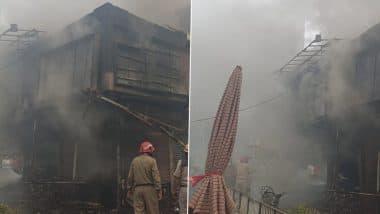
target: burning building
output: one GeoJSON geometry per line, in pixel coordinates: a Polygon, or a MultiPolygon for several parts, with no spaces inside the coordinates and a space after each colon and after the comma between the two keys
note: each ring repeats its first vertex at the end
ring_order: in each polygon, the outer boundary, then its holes
{"type": "Polygon", "coordinates": [[[378,67],[380,25],[376,25],[355,39],[350,41],[324,40],[318,36],[310,47],[314,46],[314,49],[305,49],[286,65],[282,70],[296,73],[284,75],[290,77],[297,113],[303,132],[320,143],[323,151],[320,157],[327,165],[326,204],[322,205],[329,213],[379,213],[380,188],[379,153],[380,146],[378,142],[379,120],[378,116],[379,108],[379,86],[378,67]],[[298,57],[305,54],[304,58],[298,57]]]}
{"type": "Polygon", "coordinates": [[[54,209],[63,205],[85,203],[97,204],[105,209],[122,208],[128,204],[123,203],[122,181],[127,175],[130,162],[138,153],[139,144],[143,140],[151,140],[157,149],[156,156],[161,176],[164,193],[163,206],[168,214],[171,205],[170,192],[171,175],[178,159],[182,154],[181,142],[187,142],[189,62],[189,41],[186,34],[171,28],[157,25],[140,18],[122,9],[107,3],[54,35],[34,43],[22,52],[17,61],[9,70],[16,70],[19,75],[17,79],[20,85],[18,104],[15,113],[16,123],[12,125],[18,130],[14,135],[24,157],[24,181],[28,200],[33,201],[33,208],[54,209]]]}

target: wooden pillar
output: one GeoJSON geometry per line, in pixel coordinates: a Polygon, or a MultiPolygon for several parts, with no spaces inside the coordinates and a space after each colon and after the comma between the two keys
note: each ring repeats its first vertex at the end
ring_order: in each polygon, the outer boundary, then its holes
{"type": "Polygon", "coordinates": [[[239,211],[241,209],[242,199],[243,196],[241,191],[239,194],[239,211]]]}
{"type": "Polygon", "coordinates": [[[339,128],[336,128],[336,155],[334,169],[333,175],[334,175],[333,179],[333,183],[332,188],[335,189],[336,189],[337,182],[337,178],[339,169],[340,159],[340,140],[341,142],[340,136],[340,132],[339,128]]]}
{"type": "Polygon", "coordinates": [[[262,202],[259,202],[259,213],[257,214],[261,214],[262,212],[262,202]]]}
{"type": "Polygon", "coordinates": [[[380,152],[377,152],[377,180],[376,178],[377,182],[377,186],[376,191],[378,194],[380,191],[380,152]]]}
{"type": "MultiPolygon", "coordinates": [[[[174,182],[174,177],[172,175],[172,171],[173,173],[175,169],[173,168],[177,165],[174,165],[174,162],[175,158],[174,160],[173,147],[172,149],[173,145],[173,144],[172,140],[168,137],[169,156],[169,173],[170,179],[169,179],[171,184],[175,183],[174,182]]],[[[172,185],[170,185],[171,189],[171,191],[173,191],[175,190],[171,188],[176,188],[172,185]]]]}
{"type": "Polygon", "coordinates": [[[120,143],[118,140],[116,148],[116,154],[117,170],[117,200],[116,198],[117,202],[117,209],[119,212],[120,206],[120,189],[121,185],[120,184],[121,180],[120,163],[120,143]]]}
{"type": "Polygon", "coordinates": [[[32,147],[31,150],[32,154],[31,154],[30,171],[30,176],[34,178],[36,157],[37,150],[36,147],[36,139],[37,133],[38,123],[37,119],[35,119],[33,125],[32,147]]]}
{"type": "Polygon", "coordinates": [[[247,197],[247,203],[246,214],[249,214],[250,209],[249,211],[250,207],[250,199],[251,198],[247,197]]]}
{"type": "Polygon", "coordinates": [[[122,140],[123,137],[122,132],[122,128],[123,122],[122,124],[122,119],[119,120],[118,129],[118,138],[116,148],[116,161],[117,179],[117,183],[116,198],[117,212],[119,213],[121,206],[121,197],[120,199],[121,193],[121,172],[120,153],[120,144],[122,140]]]}
{"type": "Polygon", "coordinates": [[[74,144],[74,148],[73,163],[72,176],[72,180],[75,180],[76,179],[77,165],[78,148],[78,140],[76,139],[74,144]]]}

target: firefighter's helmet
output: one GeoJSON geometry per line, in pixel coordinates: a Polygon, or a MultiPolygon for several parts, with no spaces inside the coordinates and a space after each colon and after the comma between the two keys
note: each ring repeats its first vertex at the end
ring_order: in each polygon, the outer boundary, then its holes
{"type": "Polygon", "coordinates": [[[141,143],[139,152],[142,153],[152,153],[156,150],[155,149],[151,143],[147,141],[145,141],[141,143]]]}
{"type": "Polygon", "coordinates": [[[187,143],[184,148],[184,152],[187,153],[188,153],[189,149],[189,145],[187,143]]]}

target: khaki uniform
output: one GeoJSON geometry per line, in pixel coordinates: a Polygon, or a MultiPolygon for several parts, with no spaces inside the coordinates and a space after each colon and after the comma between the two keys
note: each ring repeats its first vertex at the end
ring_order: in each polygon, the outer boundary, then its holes
{"type": "Polygon", "coordinates": [[[142,154],[135,158],[132,162],[130,168],[127,183],[128,181],[127,190],[133,193],[133,203],[135,214],[159,214],[159,200],[158,195],[161,194],[161,184],[160,177],[156,161],[155,159],[147,154],[142,154]]]}
{"type": "Polygon", "coordinates": [[[246,192],[249,191],[248,186],[249,188],[248,182],[249,184],[249,164],[247,163],[239,163],[237,167],[236,184],[235,188],[240,191],[244,193],[248,193],[246,192]]]}
{"type": "Polygon", "coordinates": [[[188,175],[188,167],[186,166],[182,166],[182,160],[179,160],[175,171],[172,175],[178,179],[181,179],[180,182],[179,198],[179,202],[180,214],[186,214],[187,212],[187,193],[188,175]]]}

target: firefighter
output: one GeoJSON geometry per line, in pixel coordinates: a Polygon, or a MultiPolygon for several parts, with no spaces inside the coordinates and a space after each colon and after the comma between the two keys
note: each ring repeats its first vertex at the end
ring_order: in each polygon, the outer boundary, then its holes
{"type": "Polygon", "coordinates": [[[188,144],[186,144],[184,150],[184,157],[178,161],[176,169],[174,173],[173,172],[174,180],[174,187],[172,188],[173,192],[173,197],[177,197],[177,190],[179,190],[178,199],[179,197],[179,202],[180,214],[186,214],[187,212],[187,194],[188,174],[188,144]]]}
{"type": "Polygon", "coordinates": [[[133,200],[133,205],[135,214],[159,214],[159,201],[162,197],[162,194],[160,176],[156,161],[152,156],[154,149],[153,145],[149,142],[145,141],[140,146],[140,155],[134,158],[131,164],[128,177],[127,182],[128,197],[133,200]]]}

